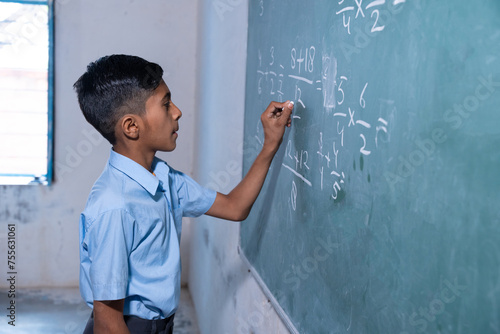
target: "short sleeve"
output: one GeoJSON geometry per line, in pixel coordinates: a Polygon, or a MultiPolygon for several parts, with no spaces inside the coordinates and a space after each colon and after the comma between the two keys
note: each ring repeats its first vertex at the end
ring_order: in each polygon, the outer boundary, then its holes
{"type": "Polygon", "coordinates": [[[176,176],[177,180],[179,204],[183,211],[183,217],[197,217],[207,212],[214,203],[216,195],[216,191],[203,187],[200,185],[190,177],[181,172],[176,172],[176,176]]]}
{"type": "Polygon", "coordinates": [[[125,298],[129,279],[129,256],[133,241],[134,231],[134,220],[125,210],[113,210],[104,213],[97,217],[92,223],[85,236],[84,241],[88,254],[90,265],[89,275],[92,294],[94,300],[116,300],[125,298]]]}

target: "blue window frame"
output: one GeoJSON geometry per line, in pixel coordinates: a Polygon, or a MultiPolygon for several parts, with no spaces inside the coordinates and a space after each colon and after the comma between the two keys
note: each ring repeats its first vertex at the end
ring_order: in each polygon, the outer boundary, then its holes
{"type": "Polygon", "coordinates": [[[2,120],[2,127],[0,131],[0,184],[36,184],[51,185],[53,169],[53,89],[54,85],[53,66],[53,0],[38,1],[0,0],[0,116],[2,120]]]}

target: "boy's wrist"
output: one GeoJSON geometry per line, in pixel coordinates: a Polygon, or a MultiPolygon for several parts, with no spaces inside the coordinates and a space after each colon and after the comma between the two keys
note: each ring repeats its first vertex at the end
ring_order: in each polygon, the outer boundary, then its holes
{"type": "Polygon", "coordinates": [[[261,155],[262,155],[271,159],[272,159],[278,150],[279,149],[279,145],[272,145],[264,143],[264,144],[261,150],[261,155]]]}

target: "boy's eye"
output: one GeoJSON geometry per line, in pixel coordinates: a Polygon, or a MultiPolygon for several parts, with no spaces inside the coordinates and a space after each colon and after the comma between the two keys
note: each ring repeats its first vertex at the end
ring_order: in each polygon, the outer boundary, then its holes
{"type": "Polygon", "coordinates": [[[170,106],[170,101],[166,103],[165,102],[164,107],[168,110],[170,106]]]}

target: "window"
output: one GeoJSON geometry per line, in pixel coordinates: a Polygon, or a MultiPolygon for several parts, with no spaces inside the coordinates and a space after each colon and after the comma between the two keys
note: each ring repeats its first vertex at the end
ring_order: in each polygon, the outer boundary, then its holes
{"type": "Polygon", "coordinates": [[[52,0],[40,1],[16,1],[0,0],[0,116],[2,123],[0,134],[0,184],[42,184],[47,185],[51,184],[53,154],[52,149],[53,129],[52,125],[53,111],[53,7],[52,0]]]}

